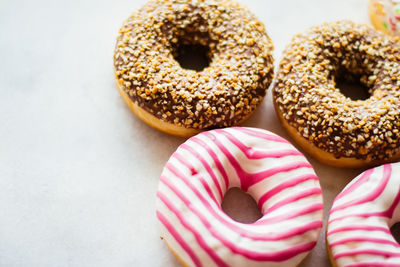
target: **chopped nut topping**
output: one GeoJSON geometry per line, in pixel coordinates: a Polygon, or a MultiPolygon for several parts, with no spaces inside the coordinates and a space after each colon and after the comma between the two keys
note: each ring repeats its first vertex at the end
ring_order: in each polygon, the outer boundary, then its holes
{"type": "Polygon", "coordinates": [[[274,98],[280,112],[292,127],[296,128],[303,137],[311,141],[318,147],[332,154],[336,157],[352,157],[369,160],[384,160],[400,152],[400,88],[400,45],[397,39],[393,39],[366,26],[347,21],[342,21],[333,23],[327,23],[310,29],[304,33],[296,35],[284,52],[274,89],[274,98]],[[369,88],[370,97],[365,100],[353,100],[343,95],[336,86],[335,78],[339,76],[350,78],[357,78],[369,88]]]}
{"type": "Polygon", "coordinates": [[[233,1],[219,0],[151,0],[124,22],[117,40],[114,57],[115,74],[121,88],[142,108],[164,121],[189,128],[203,129],[214,127],[224,127],[237,124],[254,111],[261,102],[272,80],[273,72],[272,43],[265,32],[264,25],[245,8],[233,1]],[[209,48],[210,65],[200,72],[182,68],[174,58],[180,45],[200,44],[209,48]]]}

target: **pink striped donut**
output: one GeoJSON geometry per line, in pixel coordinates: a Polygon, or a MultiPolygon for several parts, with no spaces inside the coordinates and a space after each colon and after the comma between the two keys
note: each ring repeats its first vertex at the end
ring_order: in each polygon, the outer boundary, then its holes
{"type": "Polygon", "coordinates": [[[178,148],[167,162],[162,173],[157,194],[157,217],[161,223],[162,235],[168,246],[185,266],[266,266],[296,266],[315,245],[322,225],[323,204],[319,181],[312,167],[303,155],[284,139],[268,131],[251,128],[234,127],[203,132],[189,139],[178,148]],[[224,195],[230,187],[238,187],[247,192],[255,199],[263,215],[259,220],[251,224],[237,223],[222,211],[221,204],[224,195]]]}
{"type": "Polygon", "coordinates": [[[345,188],[335,199],[331,210],[327,228],[327,246],[331,261],[336,266],[400,266],[400,247],[391,234],[390,227],[395,223],[400,221],[400,163],[388,164],[368,170],[363,173],[356,178],[349,184],[345,188]]]}

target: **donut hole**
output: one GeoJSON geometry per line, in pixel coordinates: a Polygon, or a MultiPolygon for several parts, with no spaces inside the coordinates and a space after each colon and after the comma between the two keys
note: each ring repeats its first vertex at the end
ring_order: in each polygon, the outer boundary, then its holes
{"type": "Polygon", "coordinates": [[[208,47],[200,44],[186,44],[180,43],[177,47],[175,51],[174,56],[175,60],[179,63],[182,68],[192,70],[198,71],[202,71],[202,70],[210,65],[210,56],[209,58],[210,51],[208,47]]]}
{"type": "MultiPolygon", "coordinates": [[[[171,28],[172,38],[170,41],[170,49],[175,61],[177,61],[183,69],[194,70],[199,72],[210,66],[212,54],[215,53],[215,47],[218,42],[211,37],[209,32],[205,29],[206,20],[199,15],[199,16],[191,18],[186,18],[190,23],[181,28],[175,26],[171,28]]],[[[184,20],[186,14],[181,14],[182,18],[184,20]]]]}
{"type": "Polygon", "coordinates": [[[400,244],[400,222],[396,223],[390,228],[390,230],[393,236],[396,241],[396,242],[400,244]]]}
{"type": "Polygon", "coordinates": [[[224,212],[235,221],[248,224],[256,221],[262,217],[262,214],[259,209],[256,202],[252,196],[244,192],[240,188],[234,187],[229,189],[226,193],[224,197],[221,205],[224,212]]]}
{"type": "MultiPolygon", "coordinates": [[[[331,74],[335,83],[335,85],[344,96],[349,98],[354,101],[360,100],[362,101],[370,98],[375,86],[373,82],[371,82],[369,78],[374,75],[372,74],[376,68],[376,64],[368,54],[357,49],[346,50],[346,46],[341,46],[341,48],[331,51],[335,55],[332,59],[329,55],[327,58],[332,62],[333,69],[331,74]]],[[[359,40],[349,40],[349,42],[356,42],[359,40]]]]}
{"type": "Polygon", "coordinates": [[[343,95],[349,98],[354,101],[361,100],[365,100],[371,97],[370,90],[367,85],[363,82],[360,76],[352,75],[339,75],[335,77],[336,88],[337,87],[343,95]]]}

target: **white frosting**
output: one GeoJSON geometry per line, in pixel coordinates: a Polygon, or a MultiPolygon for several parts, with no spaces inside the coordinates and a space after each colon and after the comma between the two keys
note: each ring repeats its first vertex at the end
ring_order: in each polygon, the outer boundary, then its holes
{"type": "Polygon", "coordinates": [[[157,196],[157,215],[161,223],[162,237],[184,262],[191,266],[266,266],[296,266],[315,245],[322,225],[322,213],[323,209],[320,185],[313,169],[304,156],[285,140],[267,131],[257,129],[233,127],[221,130],[214,130],[200,134],[191,138],[181,145],[168,161],[161,175],[157,196]],[[263,217],[255,223],[245,224],[234,221],[222,211],[221,206],[223,196],[230,187],[238,187],[249,193],[262,208],[263,217]]]}
{"type": "Polygon", "coordinates": [[[331,210],[327,228],[327,240],[333,256],[338,266],[395,266],[389,264],[395,264],[400,265],[400,247],[390,233],[390,227],[400,220],[400,163],[388,164],[372,169],[368,170],[357,177],[349,184],[345,188],[335,199],[331,210]]]}

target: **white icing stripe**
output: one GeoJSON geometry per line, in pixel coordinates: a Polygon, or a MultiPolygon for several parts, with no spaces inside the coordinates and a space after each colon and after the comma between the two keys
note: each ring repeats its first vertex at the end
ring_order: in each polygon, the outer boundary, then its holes
{"type": "Polygon", "coordinates": [[[330,214],[327,230],[327,240],[333,256],[338,266],[382,266],[394,264],[400,265],[400,247],[391,234],[390,229],[392,225],[400,220],[400,163],[386,164],[376,168],[368,170],[357,177],[338,195],[333,204],[330,214]]]}
{"type": "Polygon", "coordinates": [[[315,245],[322,223],[322,197],[318,180],[312,168],[303,155],[284,139],[266,131],[247,128],[234,127],[206,132],[193,137],[180,146],[164,167],[157,196],[157,206],[158,218],[164,218],[163,231],[169,232],[163,235],[166,241],[178,255],[183,255],[189,265],[199,266],[195,259],[199,259],[200,266],[262,266],[266,263],[278,266],[292,266],[298,264],[315,245]],[[222,211],[220,204],[227,189],[237,185],[252,195],[265,212],[262,219],[252,224],[243,224],[234,221],[222,211]],[[172,238],[174,242],[169,242],[168,238],[172,238]]]}

